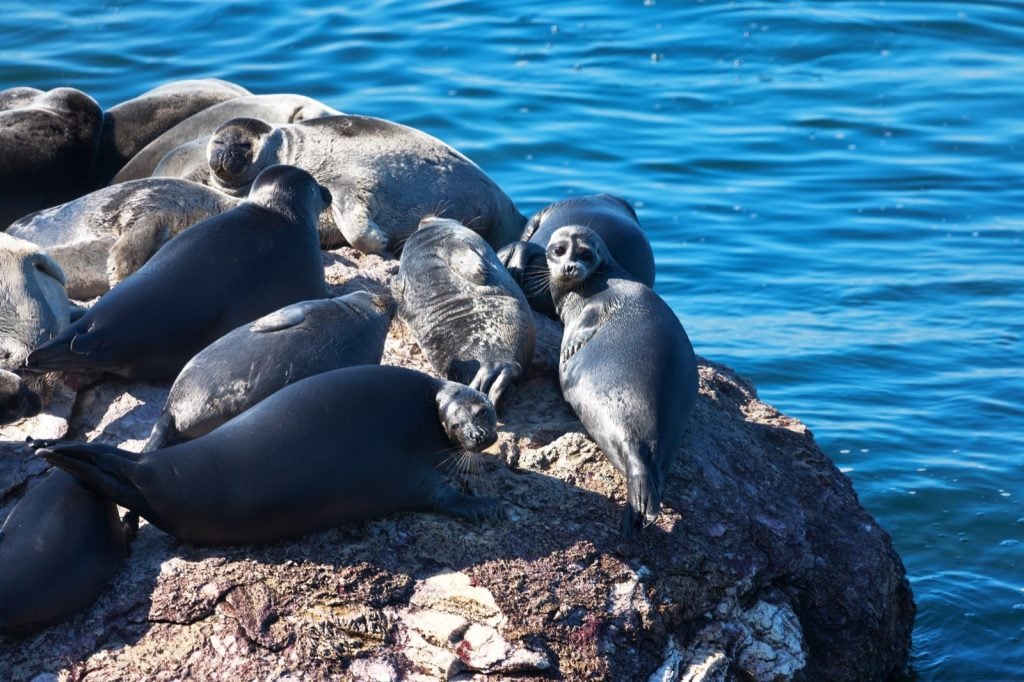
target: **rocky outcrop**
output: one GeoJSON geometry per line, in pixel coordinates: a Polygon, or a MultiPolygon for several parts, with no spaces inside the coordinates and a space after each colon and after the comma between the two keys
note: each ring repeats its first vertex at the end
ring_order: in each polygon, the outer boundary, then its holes
{"type": "MultiPolygon", "coordinates": [[[[616,532],[626,488],[559,395],[555,370],[560,328],[538,316],[538,347],[533,365],[500,416],[500,439],[488,454],[451,463],[468,488],[503,499],[508,519],[484,527],[433,514],[397,514],[286,542],[254,546],[193,548],[144,524],[118,577],[86,612],[30,637],[0,639],[0,671],[15,681],[52,673],[63,679],[388,679],[847,680],[883,679],[906,665],[914,607],[905,572],[887,534],[860,505],[848,479],[823,455],[805,426],[759,401],[752,386],[727,368],[704,360],[700,367],[700,395],[683,448],[670,476],[659,521],[628,542],[616,532]]],[[[81,391],[69,423],[70,435],[140,447],[162,406],[168,387],[106,380],[81,391]]],[[[398,263],[342,249],[325,254],[328,277],[339,294],[355,288],[383,289],[398,263]]],[[[21,432],[0,431],[0,515],[45,468],[19,442],[21,432]]],[[[427,364],[405,329],[395,322],[383,362],[427,369],[427,364]]]]}

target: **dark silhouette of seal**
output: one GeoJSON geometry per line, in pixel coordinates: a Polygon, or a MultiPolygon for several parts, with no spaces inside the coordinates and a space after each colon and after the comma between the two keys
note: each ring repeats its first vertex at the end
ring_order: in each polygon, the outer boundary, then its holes
{"type": "Polygon", "coordinates": [[[547,248],[552,298],[564,326],[558,370],[563,395],[611,463],[627,478],[627,504],[622,524],[623,533],[630,536],[638,526],[650,524],[657,518],[667,473],[676,455],[689,414],[695,402],[698,382],[696,359],[684,329],[670,307],[648,287],[635,281],[616,264],[597,234],[585,227],[562,227],[552,235],[547,248]]]}
{"type": "Polygon", "coordinates": [[[54,469],[28,490],[10,513],[0,530],[0,630],[18,634],[60,622],[88,606],[108,585],[122,564],[127,548],[127,537],[114,504],[79,484],[69,473],[54,469]]]}
{"type": "Polygon", "coordinates": [[[636,280],[650,287],[654,287],[655,269],[653,251],[632,206],[622,198],[607,194],[600,194],[572,198],[553,203],[537,212],[527,223],[520,241],[507,245],[497,255],[522,288],[532,308],[554,319],[558,319],[548,286],[549,274],[546,261],[546,248],[552,234],[561,227],[576,225],[586,227],[596,232],[615,261],[636,280]]]}
{"type": "Polygon", "coordinates": [[[154,525],[182,540],[195,544],[248,543],[288,538],[395,511],[418,510],[450,514],[474,521],[498,517],[501,509],[497,500],[469,495],[454,488],[441,469],[460,447],[476,452],[496,441],[496,416],[488,398],[460,384],[436,379],[414,370],[391,366],[365,365],[318,374],[285,387],[208,434],[159,451],[137,454],[99,443],[57,444],[37,451],[39,455],[76,476],[85,485],[148,519],[154,525]]]}
{"type": "Polygon", "coordinates": [[[187,229],[158,251],[145,265],[102,297],[92,308],[53,339],[31,353],[25,367],[36,370],[98,369],[132,378],[155,381],[173,379],[192,356],[218,338],[243,323],[296,301],[326,297],[327,290],[316,232],[317,215],[330,201],[330,194],[305,171],[291,166],[269,167],[254,183],[248,199],[234,208],[187,229]]]}
{"type": "Polygon", "coordinates": [[[180,122],[209,107],[234,98],[252,95],[245,88],[230,82],[210,78],[208,79],[182,80],[163,84],[136,97],[120,103],[104,112],[96,169],[97,185],[105,185],[132,158],[149,143],[180,122]]]}
{"type": "Polygon", "coordinates": [[[337,197],[331,212],[335,236],[324,235],[321,242],[329,246],[345,242],[365,253],[375,253],[387,248],[397,249],[416,228],[421,218],[428,216],[452,218],[482,235],[495,250],[518,237],[526,220],[508,197],[475,163],[443,142],[423,132],[393,122],[370,117],[338,115],[287,125],[272,125],[256,117],[227,121],[211,138],[207,151],[212,185],[232,194],[243,192],[255,176],[270,163],[288,163],[307,169],[337,197]]]}
{"type": "Polygon", "coordinates": [[[30,97],[25,89],[20,88],[14,93],[0,97],[8,106],[0,111],[0,229],[7,227],[13,221],[36,210],[63,203],[93,189],[93,169],[99,145],[102,112],[97,102],[85,93],[71,88],[59,88],[30,97]]]}
{"type": "Polygon", "coordinates": [[[395,306],[391,297],[360,291],[341,297],[299,302],[283,308],[228,333],[201,351],[187,363],[172,385],[163,412],[143,450],[148,451],[205,434],[287,385],[312,375],[344,367],[379,363],[395,306]]]}
{"type": "Polygon", "coordinates": [[[499,262],[493,250],[480,235],[453,220],[427,217],[403,247],[399,271],[391,286],[401,319],[406,322],[431,364],[438,373],[487,393],[496,406],[505,391],[528,367],[534,351],[536,331],[532,313],[522,292],[499,262]]]}

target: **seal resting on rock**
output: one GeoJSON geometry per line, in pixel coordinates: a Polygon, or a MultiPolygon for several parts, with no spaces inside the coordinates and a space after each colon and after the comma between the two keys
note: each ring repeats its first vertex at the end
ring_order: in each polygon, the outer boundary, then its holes
{"type": "Polygon", "coordinates": [[[455,219],[481,235],[496,250],[519,236],[525,221],[508,196],[473,162],[440,140],[407,126],[372,117],[339,115],[278,127],[252,117],[227,122],[211,137],[207,152],[212,185],[232,194],[243,193],[262,168],[275,163],[288,163],[307,169],[337,197],[331,211],[335,236],[321,241],[331,245],[344,241],[364,253],[375,253],[389,247],[396,248],[416,229],[420,218],[431,215],[455,219]]]}
{"type": "Polygon", "coordinates": [[[638,526],[653,523],[658,516],[666,475],[680,445],[682,435],[697,394],[698,377],[695,355],[684,329],[668,305],[648,287],[634,280],[619,267],[595,232],[579,226],[556,229],[546,250],[553,301],[564,326],[558,371],[563,395],[607,458],[627,479],[627,503],[621,531],[630,536],[638,526]]]}
{"type": "Polygon", "coordinates": [[[509,244],[498,253],[499,258],[522,288],[532,309],[557,320],[548,285],[549,274],[546,261],[546,248],[553,233],[561,227],[576,225],[586,227],[597,233],[614,259],[633,279],[653,288],[655,277],[655,266],[652,248],[631,205],[623,199],[609,194],[599,194],[572,198],[553,203],[537,212],[528,222],[519,241],[509,244]]]}
{"type": "Polygon", "coordinates": [[[0,425],[8,424],[19,420],[37,415],[42,410],[42,400],[38,394],[30,388],[20,376],[0,368],[0,425]]]}
{"type": "Polygon", "coordinates": [[[7,105],[0,114],[0,230],[28,213],[64,202],[90,191],[93,187],[93,168],[99,144],[102,114],[99,104],[85,93],[72,88],[59,88],[30,97],[30,89],[18,88],[13,92],[0,93],[0,101],[7,105]]]}
{"type": "Polygon", "coordinates": [[[67,277],[66,288],[69,296],[81,300],[101,295],[136,271],[165,243],[186,228],[238,205],[240,200],[201,184],[174,178],[144,178],[106,187],[55,207],[41,210],[17,220],[8,228],[7,233],[45,247],[53,258],[60,263],[67,277]]]}
{"type": "Polygon", "coordinates": [[[287,386],[206,435],[156,452],[136,454],[98,443],[51,444],[37,454],[76,476],[83,484],[148,519],[154,525],[184,541],[197,544],[252,543],[292,537],[396,511],[417,510],[450,514],[474,521],[495,518],[502,512],[498,500],[467,495],[451,485],[441,468],[458,448],[476,452],[496,441],[496,418],[492,404],[484,395],[465,386],[399,367],[369,365],[324,372],[287,386]]]}
{"type": "Polygon", "coordinates": [[[316,374],[344,367],[379,363],[395,306],[390,297],[360,291],[340,297],[295,303],[233,330],[204,349],[188,362],[171,387],[164,410],[144,448],[148,451],[205,434],[287,385],[316,374]]]}
{"type": "Polygon", "coordinates": [[[326,297],[327,290],[316,232],[317,216],[330,201],[330,194],[303,170],[285,165],[267,168],[253,184],[249,197],[235,208],[193,226],[161,248],[144,266],[115,287],[74,323],[29,356],[26,368],[37,370],[98,369],[141,380],[159,381],[173,379],[193,355],[233,328],[286,305],[303,300],[326,297]]]}
{"type": "Polygon", "coordinates": [[[108,500],[83,487],[68,473],[53,468],[40,482],[30,488],[12,510],[0,530],[0,630],[17,633],[58,623],[88,606],[107,586],[120,567],[127,551],[127,538],[115,505],[108,500]]]}

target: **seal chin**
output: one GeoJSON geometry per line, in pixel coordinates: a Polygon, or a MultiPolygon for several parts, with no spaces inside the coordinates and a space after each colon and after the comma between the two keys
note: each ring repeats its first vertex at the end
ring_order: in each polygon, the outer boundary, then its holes
{"type": "Polygon", "coordinates": [[[464,449],[473,452],[479,452],[493,445],[497,440],[497,435],[496,430],[482,427],[475,425],[466,425],[458,435],[458,440],[464,449]]]}

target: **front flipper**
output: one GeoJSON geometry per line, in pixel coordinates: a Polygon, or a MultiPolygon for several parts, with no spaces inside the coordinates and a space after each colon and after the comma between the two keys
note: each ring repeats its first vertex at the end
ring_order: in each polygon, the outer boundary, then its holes
{"type": "Polygon", "coordinates": [[[574,356],[583,346],[593,338],[600,326],[601,318],[598,308],[589,305],[581,313],[570,329],[567,329],[562,343],[561,354],[561,361],[564,363],[574,356]]]}
{"type": "Polygon", "coordinates": [[[304,322],[308,310],[317,305],[318,301],[304,301],[290,305],[261,317],[249,326],[249,331],[256,333],[264,333],[282,330],[294,327],[304,322]]]}
{"type": "Polygon", "coordinates": [[[437,486],[431,494],[425,506],[428,510],[444,514],[452,515],[474,523],[480,523],[486,521],[498,521],[505,518],[505,513],[500,501],[495,498],[470,495],[457,490],[447,483],[442,483],[437,486]]]}
{"type": "Polygon", "coordinates": [[[331,208],[336,224],[347,242],[354,248],[366,254],[378,253],[384,250],[389,245],[389,236],[370,218],[368,206],[355,192],[344,187],[338,188],[330,187],[334,201],[331,208]]]}
{"type": "Polygon", "coordinates": [[[479,369],[470,384],[471,388],[487,394],[493,404],[497,406],[505,392],[522,373],[522,368],[519,363],[513,361],[488,364],[482,363],[479,369]]]}

